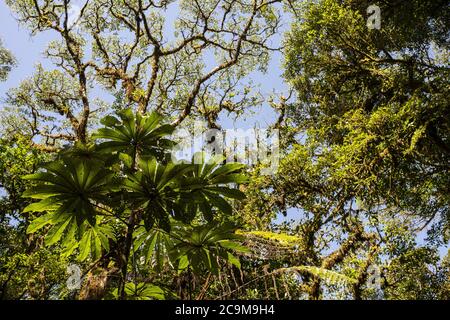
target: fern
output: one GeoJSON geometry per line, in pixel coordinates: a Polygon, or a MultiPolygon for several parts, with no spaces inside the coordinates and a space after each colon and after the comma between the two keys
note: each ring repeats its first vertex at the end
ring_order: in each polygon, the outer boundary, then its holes
{"type": "Polygon", "coordinates": [[[278,270],[285,272],[289,272],[296,271],[302,273],[308,273],[318,277],[330,285],[351,285],[357,282],[356,280],[340,273],[327,269],[314,266],[293,266],[295,267],[284,268],[278,270]]]}

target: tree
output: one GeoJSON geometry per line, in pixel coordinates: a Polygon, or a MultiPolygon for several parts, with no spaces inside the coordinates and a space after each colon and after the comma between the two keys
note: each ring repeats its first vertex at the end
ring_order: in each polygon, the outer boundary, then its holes
{"type": "MultiPolygon", "coordinates": [[[[255,69],[264,70],[271,48],[268,42],[278,29],[281,20],[276,5],[282,1],[267,2],[263,1],[134,1],[123,2],[85,1],[78,8],[72,1],[6,1],[19,21],[31,31],[32,35],[51,31],[58,39],[49,44],[45,55],[55,67],[49,70],[39,65],[33,75],[7,94],[8,108],[4,107],[3,135],[8,138],[16,133],[28,137],[33,148],[54,154],[65,148],[64,156],[49,166],[61,174],[70,169],[85,174],[94,171],[104,188],[100,190],[97,185],[89,189],[96,201],[111,193],[109,179],[115,179],[114,171],[98,167],[108,161],[127,163],[134,176],[127,182],[132,189],[138,185],[143,189],[132,194],[144,205],[148,191],[143,183],[156,183],[137,169],[144,166],[149,172],[164,167],[168,175],[175,174],[169,185],[181,183],[178,178],[189,173],[188,180],[209,179],[209,174],[200,177],[182,166],[167,165],[167,159],[158,159],[158,154],[167,147],[157,133],[144,136],[136,131],[134,138],[142,139],[134,145],[125,134],[118,132],[113,124],[100,130],[97,138],[110,140],[101,146],[101,157],[97,153],[97,148],[90,145],[92,132],[98,128],[100,119],[111,113],[109,100],[113,100],[113,109],[120,111],[131,108],[142,115],[151,110],[169,116],[175,126],[191,115],[207,119],[211,126],[217,126],[216,121],[222,110],[238,113],[260,100],[251,91],[246,76],[255,69]],[[179,10],[180,14],[173,22],[175,32],[166,28],[164,20],[170,10],[179,10]],[[87,156],[92,152],[96,161],[73,162],[68,160],[82,154],[87,156]],[[142,144],[152,143],[149,137],[162,143],[154,150],[141,150],[142,144]],[[107,151],[122,152],[122,160],[104,158],[107,151]],[[157,163],[138,157],[157,156],[157,163]],[[244,92],[236,91],[241,84],[248,87],[244,92]]],[[[81,235],[90,233],[92,242],[85,235],[84,248],[92,247],[94,255],[109,248],[117,257],[107,257],[99,262],[100,270],[107,269],[111,259],[116,261],[115,267],[108,268],[111,273],[118,269],[125,275],[134,225],[144,221],[148,228],[153,222],[166,227],[171,224],[168,212],[188,222],[192,217],[180,216],[177,202],[180,193],[165,194],[160,208],[149,207],[146,215],[137,208],[124,217],[122,228],[100,228],[109,221],[92,216],[100,209],[82,201],[83,206],[76,209],[72,221],[64,220],[60,229],[52,229],[54,237],[46,235],[47,243],[56,242],[66,228],[71,227],[81,235]],[[137,219],[126,232],[129,217],[137,219]],[[89,229],[91,224],[99,226],[98,230],[89,229]],[[126,237],[114,239],[117,234],[126,237]],[[122,249],[126,259],[121,259],[122,249]]],[[[185,211],[194,217],[196,210],[202,210],[210,220],[216,211],[212,202],[227,213],[232,209],[220,195],[225,189],[212,187],[195,193],[198,202],[185,211]],[[209,201],[200,205],[200,199],[209,201]]],[[[39,217],[28,229],[44,236],[51,222],[39,217]]],[[[78,197],[63,192],[59,198],[46,199],[47,204],[66,198],[65,206],[76,205],[78,197]]],[[[65,255],[78,245],[67,236],[65,255]]],[[[72,188],[80,182],[77,176],[71,175],[72,188]]],[[[123,280],[118,295],[124,297],[125,287],[123,280]]],[[[34,204],[38,211],[47,209],[45,201],[41,206],[34,204]]],[[[230,197],[239,197],[236,192],[230,191],[230,197]]],[[[89,250],[85,249],[82,258],[89,256],[89,250]]]]}
{"type": "Polygon", "coordinates": [[[35,172],[41,163],[51,158],[32,146],[27,137],[17,135],[10,139],[0,138],[0,264],[0,299],[47,299],[57,296],[63,297],[68,293],[64,291],[65,273],[67,261],[61,258],[59,250],[49,250],[40,246],[41,239],[33,235],[26,235],[26,228],[32,218],[29,214],[23,213],[23,209],[30,203],[20,196],[29,185],[21,176],[35,172]]]}
{"type": "Polygon", "coordinates": [[[23,212],[44,212],[28,225],[27,233],[33,233],[49,225],[45,238],[45,245],[60,243],[63,249],[62,255],[68,257],[77,251],[79,261],[84,261],[90,257],[90,262],[110,265],[112,261],[118,269],[112,268],[108,271],[120,270],[120,280],[118,284],[118,297],[125,298],[131,256],[144,256],[149,263],[156,251],[157,265],[161,268],[167,258],[160,254],[164,251],[168,252],[170,261],[181,269],[192,268],[198,273],[205,268],[212,271],[217,269],[215,260],[219,257],[238,265],[239,261],[228,251],[237,247],[232,240],[235,227],[223,225],[217,218],[218,211],[231,216],[232,208],[226,199],[241,199],[245,196],[239,190],[227,185],[246,183],[246,177],[239,173],[244,165],[232,163],[222,165],[223,158],[204,159],[199,157],[193,164],[173,163],[168,154],[171,144],[166,137],[174,130],[171,125],[161,124],[162,117],[155,113],[147,115],[134,114],[129,108],[119,113],[119,118],[108,116],[102,121],[105,126],[94,135],[100,143],[88,146],[79,144],[60,153],[60,159],[43,166],[44,170],[24,177],[37,183],[27,190],[22,196],[40,200],[29,205],[23,212]],[[173,220],[178,221],[176,231],[172,230],[173,220]],[[203,225],[214,221],[215,225],[203,225]]]}
{"type": "MultiPolygon", "coordinates": [[[[385,298],[404,299],[408,297],[402,290],[415,280],[424,290],[413,298],[438,297],[434,289],[444,285],[434,280],[438,275],[427,272],[431,265],[438,264],[435,249],[423,248],[416,243],[390,256],[393,265],[383,270],[383,257],[393,241],[398,251],[404,243],[395,241],[396,233],[391,225],[403,226],[403,232],[416,234],[434,223],[429,233],[430,246],[435,246],[448,241],[449,215],[448,180],[449,158],[447,145],[449,140],[448,103],[448,3],[443,1],[385,1],[381,3],[382,30],[368,30],[366,11],[371,2],[324,0],[299,4],[293,7],[296,20],[285,41],[285,77],[295,91],[295,102],[280,102],[281,117],[275,125],[282,131],[284,152],[277,175],[273,177],[260,177],[257,169],[248,188],[248,198],[242,210],[249,228],[263,229],[250,239],[266,264],[264,280],[284,274],[283,262],[300,272],[299,282],[310,299],[318,299],[326,295],[357,299],[375,297],[376,293],[366,286],[371,266],[378,265],[390,278],[394,273],[401,279],[394,290],[386,289],[385,298]],[[278,214],[290,209],[300,210],[298,222],[275,228],[266,224],[278,214]],[[346,291],[325,282],[338,275],[329,272],[346,275],[346,291]],[[410,274],[395,267],[399,260],[418,265],[410,274]]],[[[280,290],[273,279],[273,291],[269,290],[267,282],[263,291],[277,298],[280,290]]],[[[259,282],[250,280],[243,285],[249,288],[259,282]]]]}
{"type": "MultiPolygon", "coordinates": [[[[60,257],[58,252],[53,252],[43,248],[39,248],[39,239],[26,236],[24,231],[28,222],[28,215],[21,214],[28,202],[21,199],[21,195],[27,187],[27,183],[22,180],[21,176],[34,172],[42,161],[48,160],[48,156],[42,153],[32,146],[28,138],[17,134],[7,137],[0,136],[0,266],[0,300],[29,298],[34,299],[48,299],[56,295],[64,296],[64,291],[61,287],[65,274],[65,262],[60,257]]],[[[16,62],[13,56],[9,51],[2,47],[0,41],[0,81],[5,81],[9,72],[16,62]]]]}
{"type": "Polygon", "coordinates": [[[94,126],[106,104],[99,99],[98,92],[107,93],[124,101],[123,108],[135,105],[141,114],[151,109],[173,117],[173,124],[178,124],[191,114],[207,119],[211,126],[217,126],[216,121],[222,109],[237,113],[259,101],[251,90],[237,91],[237,86],[246,85],[246,76],[255,69],[265,70],[271,49],[269,42],[280,26],[280,16],[276,5],[283,0],[269,1],[258,0],[234,1],[156,1],[136,0],[124,2],[111,2],[100,0],[87,0],[78,8],[69,0],[53,1],[6,1],[20,22],[34,34],[51,31],[59,38],[50,44],[45,54],[56,67],[52,70],[46,70],[39,65],[35,74],[9,93],[9,103],[19,109],[28,121],[32,135],[46,139],[45,150],[53,146],[54,141],[88,141],[87,128],[94,126]],[[176,10],[180,11],[169,31],[165,25],[167,13],[176,10]],[[51,128],[46,124],[50,121],[55,125],[51,128]]]}
{"type": "Polygon", "coordinates": [[[335,158],[337,173],[350,182],[345,184],[350,187],[370,205],[386,205],[422,217],[426,223],[440,217],[443,230],[448,223],[449,211],[449,201],[447,189],[449,182],[449,127],[447,95],[448,91],[449,69],[446,63],[448,56],[448,4],[443,1],[411,1],[403,3],[387,0],[381,7],[384,27],[380,30],[367,30],[363,9],[368,7],[366,1],[330,1],[306,5],[302,16],[304,20],[295,26],[287,38],[286,65],[286,77],[298,92],[298,102],[292,105],[292,121],[307,134],[308,141],[316,141],[318,156],[335,158]],[[410,33],[412,22],[416,32],[410,33]],[[404,16],[418,17],[411,21],[404,16]]]}

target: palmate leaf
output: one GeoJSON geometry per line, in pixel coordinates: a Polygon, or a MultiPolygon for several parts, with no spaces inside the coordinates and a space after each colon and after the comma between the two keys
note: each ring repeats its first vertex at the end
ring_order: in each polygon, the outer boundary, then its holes
{"type": "Polygon", "coordinates": [[[143,209],[143,220],[148,231],[154,224],[168,232],[170,228],[169,217],[185,223],[191,223],[199,211],[207,221],[212,221],[214,217],[213,207],[228,215],[232,214],[232,207],[227,199],[243,199],[244,195],[240,190],[227,186],[231,182],[217,183],[213,180],[233,181],[232,176],[240,175],[240,182],[246,181],[241,174],[236,173],[244,167],[242,165],[232,164],[222,165],[220,159],[213,162],[198,164],[175,164],[171,162],[163,164],[155,158],[144,158],[138,162],[138,171],[130,174],[123,180],[123,186],[127,193],[127,197],[132,207],[143,209]]]}
{"type": "Polygon", "coordinates": [[[196,169],[193,172],[194,176],[202,179],[209,184],[213,185],[221,183],[244,183],[248,181],[248,179],[244,174],[240,174],[245,167],[245,165],[240,163],[228,163],[224,164],[225,157],[221,156],[216,156],[206,160],[206,153],[199,152],[194,155],[192,161],[194,164],[196,169]],[[234,179],[226,178],[231,175],[234,179]]]}
{"type": "Polygon", "coordinates": [[[148,231],[142,226],[135,231],[133,236],[135,240],[133,246],[135,254],[141,254],[144,258],[145,263],[150,264],[156,271],[160,272],[165,264],[171,261],[169,253],[175,244],[173,238],[165,231],[154,228],[148,231]]]}
{"type": "Polygon", "coordinates": [[[154,299],[161,300],[165,299],[164,290],[157,286],[149,284],[143,283],[133,284],[135,283],[127,283],[125,286],[125,292],[127,299],[140,300],[150,300],[154,299]]]}
{"type": "Polygon", "coordinates": [[[119,119],[113,116],[108,116],[103,119],[102,123],[105,127],[100,129],[93,136],[94,139],[106,140],[98,145],[98,149],[106,153],[118,152],[128,154],[134,159],[138,153],[141,156],[147,156],[151,155],[160,158],[174,143],[165,137],[173,133],[174,127],[168,124],[162,124],[162,116],[155,112],[146,115],[136,114],[130,109],[126,109],[119,113],[119,119]]]}
{"type": "Polygon", "coordinates": [[[28,180],[35,181],[36,185],[30,188],[24,192],[23,196],[41,200],[40,202],[34,203],[25,208],[24,212],[31,212],[54,211],[57,216],[62,214],[75,217],[76,221],[80,226],[86,219],[95,225],[96,203],[104,199],[106,194],[110,191],[113,174],[97,162],[78,161],[69,159],[64,159],[44,166],[45,171],[23,177],[28,180]]]}
{"type": "MultiPolygon", "coordinates": [[[[89,256],[92,260],[96,260],[101,257],[103,252],[109,252],[110,248],[109,243],[110,240],[115,241],[115,237],[112,230],[111,226],[106,223],[102,223],[102,219],[97,217],[97,223],[93,226],[88,223],[83,224],[83,225],[78,231],[78,237],[79,241],[77,246],[79,250],[78,261],[85,261],[89,256]]],[[[70,237],[70,231],[67,235],[67,237],[70,237]]],[[[69,246],[67,248],[71,249],[69,246]]]]}
{"type": "Polygon", "coordinates": [[[104,223],[101,217],[96,217],[96,222],[93,226],[87,221],[79,226],[74,216],[66,215],[59,215],[59,217],[53,213],[48,213],[33,220],[27,229],[27,233],[33,233],[47,225],[51,225],[44,239],[45,246],[50,246],[60,242],[63,249],[62,256],[67,257],[73,254],[76,249],[79,248],[78,260],[83,261],[90,257],[94,260],[100,258],[104,251],[109,252],[109,241],[116,239],[110,226],[104,223]]]}
{"type": "MultiPolygon", "coordinates": [[[[158,286],[151,284],[142,282],[138,283],[128,282],[125,285],[125,300],[162,300],[166,299],[166,296],[173,296],[173,294],[165,290],[158,286]]],[[[114,298],[118,298],[118,289],[115,289],[112,294],[114,298]]]]}
{"type": "Polygon", "coordinates": [[[194,197],[196,208],[192,210],[201,212],[207,221],[212,221],[214,216],[213,207],[227,215],[232,214],[232,207],[228,200],[231,199],[241,200],[245,198],[245,194],[235,187],[233,187],[239,184],[245,183],[249,180],[245,175],[241,173],[245,165],[237,163],[231,163],[223,164],[225,158],[221,156],[217,156],[207,160],[204,153],[196,153],[193,158],[194,165],[192,170],[188,172],[188,177],[185,181],[187,187],[192,187],[189,197],[194,197]]]}
{"type": "Polygon", "coordinates": [[[69,225],[72,221],[72,217],[70,217],[60,222],[52,226],[52,227],[47,234],[45,238],[45,245],[49,246],[52,245],[60,240],[64,232],[69,225]]]}
{"type": "Polygon", "coordinates": [[[220,258],[229,263],[234,265],[238,268],[241,267],[239,259],[232,254],[233,251],[243,252],[249,250],[236,241],[242,238],[235,233],[236,228],[232,223],[214,224],[208,224],[194,227],[188,226],[178,229],[175,233],[178,240],[172,250],[172,256],[179,261],[178,268],[181,270],[185,269],[189,264],[195,272],[201,272],[205,269],[217,275],[219,268],[217,261],[220,258]]]}
{"type": "Polygon", "coordinates": [[[226,223],[218,225],[216,224],[208,224],[195,227],[171,220],[172,228],[170,232],[155,228],[148,231],[142,226],[135,231],[134,235],[135,239],[134,246],[135,253],[145,257],[145,262],[148,263],[158,271],[162,270],[165,264],[169,264],[176,267],[179,273],[189,266],[196,272],[202,272],[206,269],[213,273],[217,273],[218,269],[217,259],[220,258],[227,262],[240,268],[240,263],[238,258],[232,252],[249,252],[247,248],[240,244],[241,237],[235,233],[236,227],[232,224],[226,223]]]}
{"type": "Polygon", "coordinates": [[[48,212],[33,220],[27,228],[27,233],[33,233],[47,225],[51,225],[47,232],[44,241],[46,246],[50,246],[60,242],[63,249],[63,255],[68,256],[79,250],[78,260],[84,260],[89,257],[96,259],[100,257],[103,250],[109,251],[109,239],[115,238],[108,226],[98,224],[102,221],[101,217],[97,217],[97,204],[104,200],[111,188],[112,173],[106,169],[97,161],[80,161],[63,158],[63,159],[44,166],[45,171],[24,177],[26,179],[36,182],[35,186],[28,189],[22,196],[41,200],[39,202],[33,203],[25,208],[23,212],[48,212]]]}
{"type": "Polygon", "coordinates": [[[143,219],[145,223],[145,227],[149,230],[155,225],[167,231],[171,230],[170,229],[169,217],[181,218],[183,208],[178,203],[181,196],[180,184],[184,172],[189,169],[189,165],[168,163],[167,166],[159,162],[154,158],[145,160],[141,160],[138,165],[139,171],[131,174],[123,181],[123,187],[127,192],[126,197],[133,207],[143,208],[143,219]]]}
{"type": "MultiPolygon", "coordinates": [[[[237,252],[242,253],[250,253],[251,251],[249,248],[243,245],[239,242],[231,240],[225,239],[226,240],[222,240],[218,241],[219,245],[224,248],[237,252]]],[[[239,240],[242,240],[242,238],[239,238],[239,240]]]]}

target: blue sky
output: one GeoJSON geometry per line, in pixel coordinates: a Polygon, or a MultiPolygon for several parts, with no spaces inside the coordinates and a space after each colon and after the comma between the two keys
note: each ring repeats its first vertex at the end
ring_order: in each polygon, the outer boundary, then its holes
{"type": "MultiPolygon", "coordinates": [[[[56,34],[51,31],[39,34],[35,36],[31,36],[28,30],[18,24],[8,6],[2,1],[0,1],[0,19],[1,23],[0,34],[4,47],[8,49],[13,53],[19,63],[11,72],[6,82],[0,82],[0,99],[4,98],[7,91],[12,88],[17,87],[21,81],[33,74],[36,64],[40,63],[49,68],[54,67],[43,57],[43,52],[49,42],[55,39],[56,34]]],[[[262,95],[267,97],[273,93],[287,93],[287,87],[282,77],[282,54],[278,52],[273,53],[266,75],[259,72],[253,72],[250,76],[255,85],[259,86],[262,95]]],[[[252,114],[236,121],[223,113],[220,118],[220,122],[224,129],[229,128],[250,128],[256,126],[264,128],[273,123],[277,116],[266,102],[265,103],[258,108],[253,110],[252,114]]],[[[166,17],[166,29],[169,29],[177,15],[177,8],[173,6],[166,17]]],[[[289,210],[287,219],[294,219],[298,214],[297,210],[289,210]]],[[[281,35],[274,38],[272,44],[275,47],[280,45],[282,38],[281,35]]],[[[289,20],[286,16],[282,30],[286,30],[289,26],[289,20]]],[[[285,219],[280,217],[280,221],[285,219]]]]}

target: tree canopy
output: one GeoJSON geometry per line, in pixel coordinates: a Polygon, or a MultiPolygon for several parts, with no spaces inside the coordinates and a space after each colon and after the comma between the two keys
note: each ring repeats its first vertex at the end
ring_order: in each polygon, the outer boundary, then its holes
{"type": "MultiPolygon", "coordinates": [[[[188,0],[134,1],[5,0],[17,22],[33,36],[46,34],[51,37],[42,60],[18,85],[2,93],[0,129],[0,299],[122,299],[136,300],[189,299],[450,299],[450,210],[449,33],[450,13],[448,1],[379,1],[380,29],[368,26],[370,0],[289,1],[285,0],[188,0]],[[217,155],[197,150],[191,160],[174,159],[177,129],[201,118],[209,129],[221,129],[223,116],[241,119],[250,115],[253,107],[262,105],[277,112],[269,131],[279,135],[281,160],[275,174],[263,175],[266,164],[262,161],[250,165],[228,161],[228,149],[217,155]],[[290,93],[276,97],[263,97],[253,82],[256,73],[266,72],[273,53],[283,54],[283,80],[290,93]]],[[[18,62],[0,42],[0,81],[6,81],[18,62]]]]}

